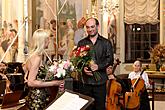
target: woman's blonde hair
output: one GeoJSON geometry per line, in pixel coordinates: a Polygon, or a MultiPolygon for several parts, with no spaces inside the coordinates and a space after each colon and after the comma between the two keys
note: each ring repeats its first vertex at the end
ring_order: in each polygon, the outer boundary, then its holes
{"type": "Polygon", "coordinates": [[[46,39],[48,39],[49,38],[51,34],[50,30],[49,30],[40,29],[36,30],[33,34],[32,40],[33,38],[32,42],[33,40],[32,48],[32,52],[38,53],[39,55],[42,54],[43,50],[44,52],[45,42],[46,44],[46,39]]]}

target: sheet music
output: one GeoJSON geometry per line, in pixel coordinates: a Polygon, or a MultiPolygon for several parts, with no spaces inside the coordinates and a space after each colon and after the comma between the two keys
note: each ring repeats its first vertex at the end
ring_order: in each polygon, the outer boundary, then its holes
{"type": "Polygon", "coordinates": [[[67,92],[66,90],[63,95],[56,100],[53,104],[49,106],[46,110],[80,110],[87,102],[88,104],[88,100],[84,99],[79,97],[79,95],[67,92]]]}

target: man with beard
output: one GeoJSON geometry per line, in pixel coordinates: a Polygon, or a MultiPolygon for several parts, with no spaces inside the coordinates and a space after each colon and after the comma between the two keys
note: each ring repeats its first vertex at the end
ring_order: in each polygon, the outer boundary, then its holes
{"type": "Polygon", "coordinates": [[[106,73],[106,69],[108,66],[112,66],[113,64],[114,57],[113,56],[113,50],[111,42],[107,39],[102,36],[98,33],[99,27],[99,21],[95,18],[90,18],[86,20],[86,25],[85,23],[87,33],[88,35],[87,37],[83,39],[78,42],[78,47],[83,46],[89,45],[92,52],[90,55],[90,56],[94,62],[89,65],[89,67],[84,67],[83,69],[83,73],[82,78],[83,76],[84,81],[79,80],[79,85],[78,89],[80,93],[87,95],[94,98],[95,100],[90,110],[105,110],[106,92],[106,82],[108,79],[108,77],[106,73]],[[101,79],[99,80],[97,80],[93,77],[95,72],[99,72],[100,74],[101,79]]]}

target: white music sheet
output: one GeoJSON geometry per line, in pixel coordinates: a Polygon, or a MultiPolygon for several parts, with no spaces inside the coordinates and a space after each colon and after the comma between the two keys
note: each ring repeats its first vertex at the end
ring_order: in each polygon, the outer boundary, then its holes
{"type": "Polygon", "coordinates": [[[88,104],[88,100],[84,99],[79,97],[79,95],[75,94],[65,91],[63,95],[60,97],[45,110],[80,110],[87,102],[88,104]]]}

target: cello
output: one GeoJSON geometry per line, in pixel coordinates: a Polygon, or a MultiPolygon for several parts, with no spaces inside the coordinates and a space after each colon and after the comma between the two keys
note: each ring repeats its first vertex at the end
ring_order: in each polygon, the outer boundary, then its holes
{"type": "Polygon", "coordinates": [[[132,85],[131,92],[126,92],[125,95],[125,108],[129,109],[138,110],[140,106],[140,92],[143,91],[145,86],[144,81],[141,77],[141,76],[145,70],[144,68],[143,71],[141,73],[139,78],[131,80],[132,85]]]}
{"type": "Polygon", "coordinates": [[[120,93],[122,90],[121,84],[118,82],[117,82],[115,78],[114,72],[118,64],[119,65],[121,63],[118,58],[117,60],[116,58],[116,64],[115,62],[112,68],[112,72],[111,73],[107,72],[108,74],[109,75],[114,76],[114,78],[108,80],[107,83],[107,90],[106,105],[106,110],[120,110],[120,107],[118,97],[120,93]]]}

